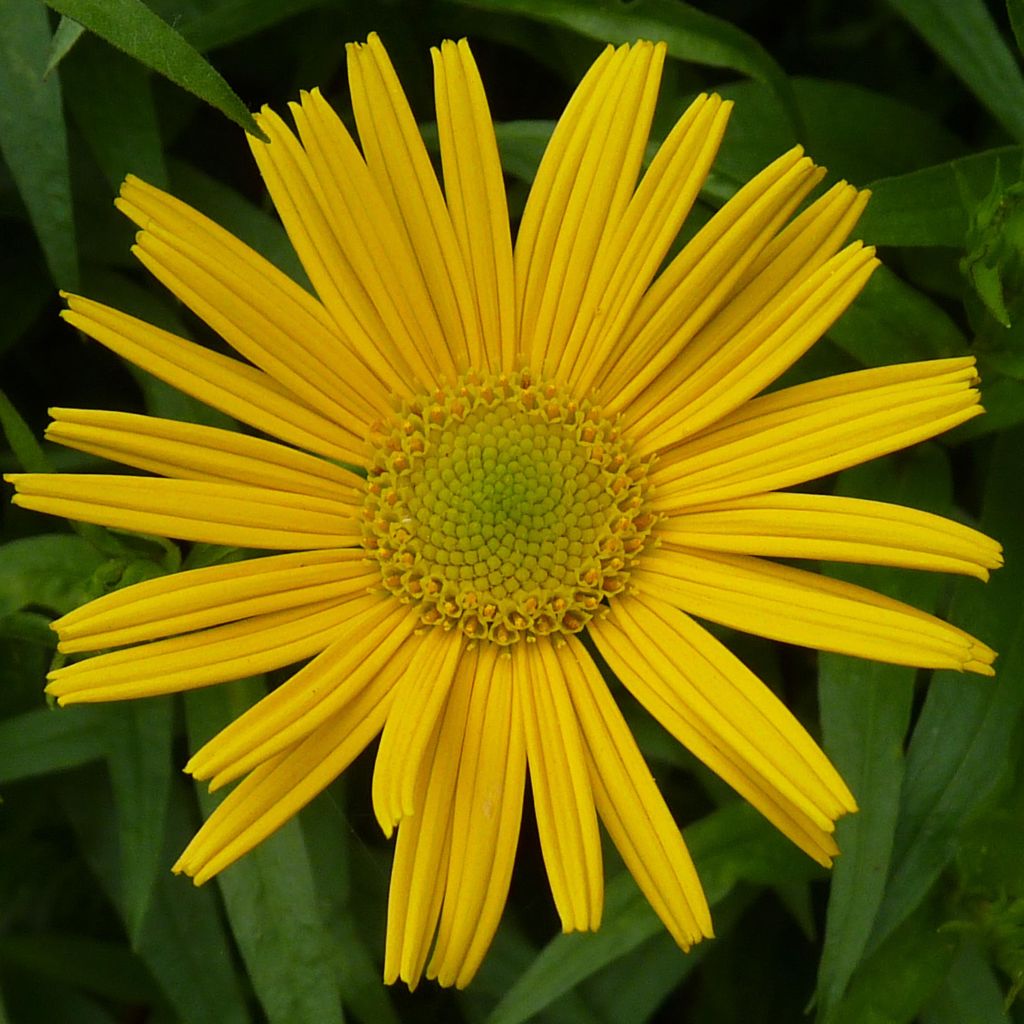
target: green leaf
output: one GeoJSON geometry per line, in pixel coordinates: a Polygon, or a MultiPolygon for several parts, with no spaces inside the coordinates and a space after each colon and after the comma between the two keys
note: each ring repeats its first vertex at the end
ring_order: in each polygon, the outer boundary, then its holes
{"type": "Polygon", "coordinates": [[[1018,51],[1024,53],[1024,0],[1007,0],[1006,6],[1009,19],[1014,36],[1018,51]]]}
{"type": "Polygon", "coordinates": [[[877,245],[963,247],[969,224],[969,214],[964,202],[962,190],[965,186],[972,195],[983,195],[990,189],[999,163],[1009,168],[1018,168],[1024,156],[1024,149],[1014,146],[991,150],[928,167],[908,174],[880,179],[871,185],[872,197],[858,227],[858,234],[877,245]]]}
{"type": "MultiPolygon", "coordinates": [[[[341,1021],[341,1006],[336,977],[331,969],[332,948],[317,907],[308,854],[298,823],[292,820],[218,877],[231,926],[255,990],[271,1024],[330,1024],[341,1021]]],[[[186,696],[186,714],[191,745],[196,750],[261,694],[262,686],[239,684],[193,692],[186,696]]],[[[199,801],[207,817],[221,800],[221,796],[208,794],[199,786],[199,801]]]]}
{"type": "Polygon", "coordinates": [[[128,933],[133,943],[138,940],[161,864],[171,780],[172,702],[168,697],[131,701],[107,710],[108,763],[117,811],[120,845],[123,904],[128,933]]]}
{"type": "MultiPolygon", "coordinates": [[[[487,1018],[489,1024],[521,1024],[609,964],[628,955],[664,928],[627,872],[622,872],[607,884],[602,927],[597,933],[559,935],[546,946],[487,1018]]],[[[686,829],[684,833],[711,907],[723,900],[740,881],[773,884],[782,881],[807,880],[820,872],[820,868],[801,854],[753,809],[744,803],[733,802],[686,829]]]]}
{"type": "Polygon", "coordinates": [[[125,1003],[138,1003],[152,1001],[156,995],[156,987],[138,958],[126,947],[111,942],[71,935],[47,933],[40,935],[6,937],[0,940],[0,964],[22,968],[49,980],[65,983],[106,998],[125,1003]]]}
{"type": "MultiPolygon", "coordinates": [[[[136,943],[136,951],[178,1016],[174,1019],[191,1024],[253,1024],[234,966],[229,942],[223,926],[214,888],[195,888],[188,881],[163,870],[158,873],[148,913],[136,943]]],[[[120,859],[112,827],[116,815],[109,790],[92,777],[92,785],[68,787],[63,794],[62,805],[75,830],[85,858],[115,905],[121,896],[120,859]]],[[[180,776],[172,780],[167,835],[162,861],[168,868],[194,828],[191,788],[180,776]]]]}
{"type": "Polygon", "coordinates": [[[942,982],[956,954],[956,939],[940,930],[942,919],[941,908],[927,903],[904,922],[862,967],[833,1018],[835,1024],[910,1024],[942,982]]]}
{"type": "Polygon", "coordinates": [[[197,49],[204,52],[247,37],[271,27],[286,19],[314,8],[327,6],[329,0],[224,0],[214,5],[206,5],[195,17],[189,18],[180,26],[181,34],[197,49]]]}
{"type": "Polygon", "coordinates": [[[69,769],[102,758],[106,751],[105,725],[102,712],[93,708],[72,708],[65,710],[36,709],[0,721],[0,783],[6,783],[69,769]]]}
{"type": "Polygon", "coordinates": [[[878,366],[901,361],[922,360],[964,354],[968,349],[967,339],[949,315],[921,292],[904,282],[885,267],[877,268],[863,291],[840,319],[829,329],[828,337],[865,366],[878,366]]]}
{"type": "Polygon", "coordinates": [[[29,472],[53,472],[52,464],[34,435],[17,410],[4,393],[0,390],[0,426],[22,469],[29,472]]]}
{"type": "Polygon", "coordinates": [[[267,141],[244,104],[218,72],[173,28],[165,22],[140,0],[46,0],[48,5],[63,15],[72,18],[106,41],[217,109],[248,132],[267,141]]]}
{"type": "Polygon", "coordinates": [[[156,111],[150,87],[150,74],[138,62],[94,37],[82,41],[61,68],[68,106],[75,121],[111,187],[116,191],[127,173],[131,172],[157,186],[166,187],[167,177],[156,111]]]}
{"type": "Polygon", "coordinates": [[[533,181],[545,150],[555,126],[555,121],[514,121],[495,124],[495,133],[503,167],[508,173],[528,183],[533,181]]]}
{"type": "Polygon", "coordinates": [[[1013,137],[1024,140],[1024,78],[1012,53],[1004,41],[983,0],[957,0],[956,4],[944,0],[889,0],[890,5],[911,24],[1002,124],[1013,137]]]}
{"type": "Polygon", "coordinates": [[[1019,430],[1000,436],[991,457],[981,528],[1004,543],[1007,565],[995,572],[987,587],[974,579],[958,584],[949,616],[952,621],[994,647],[1000,654],[994,679],[968,677],[950,672],[936,672],[913,734],[907,762],[900,817],[893,857],[893,870],[871,941],[873,949],[918,906],[951,858],[959,828],[991,794],[1009,763],[1014,736],[1024,705],[1024,689],[1019,685],[1024,666],[1024,609],[1019,598],[1024,589],[1024,520],[1019,513],[1024,502],[1024,434],[1019,430]]]}
{"type": "Polygon", "coordinates": [[[748,180],[780,154],[800,141],[814,161],[828,168],[832,180],[845,179],[860,185],[879,178],[904,173],[959,155],[963,144],[934,118],[890,96],[849,83],[812,78],[792,78],[791,82],[805,130],[801,137],[797,135],[777,97],[760,82],[742,81],[716,86],[715,91],[736,103],[716,161],[716,169],[741,184],[748,180]]]}
{"type": "Polygon", "coordinates": [[[922,1017],[922,1024],[1009,1024],[1010,1020],[1003,1005],[1003,994],[989,961],[974,942],[966,942],[922,1017]]]}
{"type": "Polygon", "coordinates": [[[78,285],[78,262],[72,206],[69,163],[59,81],[55,76],[43,79],[51,42],[46,10],[40,3],[23,1],[0,3],[0,149],[23,199],[53,279],[59,286],[72,289],[78,285]]]}
{"type": "Polygon", "coordinates": [[[679,0],[596,0],[583,4],[573,0],[461,0],[468,5],[506,14],[515,13],[568,28],[590,38],[614,44],[629,43],[642,39],[667,42],[668,54],[682,61],[738,71],[770,86],[786,109],[795,129],[801,122],[789,79],[775,61],[757,41],[729,22],[715,17],[679,0]]]}
{"type": "Polygon", "coordinates": [[[0,547],[0,615],[34,605],[63,615],[94,595],[91,577],[107,560],[90,544],[76,535],[62,534],[42,534],[12,541],[0,547]]]}
{"type": "Polygon", "coordinates": [[[45,71],[46,76],[52,74],[75,45],[85,32],[84,27],[71,19],[62,16],[52,38],[50,54],[45,71]]]}
{"type": "MultiPolygon", "coordinates": [[[[820,1019],[827,1022],[841,999],[868,942],[884,890],[896,828],[904,768],[903,746],[912,708],[915,670],[824,653],[819,656],[819,699],[825,749],[855,795],[861,811],[838,822],[836,836],[841,852],[833,871],[817,990],[820,1019]]],[[[951,498],[950,469],[940,449],[933,446],[912,452],[900,459],[875,462],[843,474],[837,485],[837,493],[905,504],[948,515],[951,498]]],[[[829,575],[885,593],[925,611],[934,611],[943,585],[942,578],[934,574],[902,572],[897,576],[880,567],[843,565],[830,568],[829,575]]]]}

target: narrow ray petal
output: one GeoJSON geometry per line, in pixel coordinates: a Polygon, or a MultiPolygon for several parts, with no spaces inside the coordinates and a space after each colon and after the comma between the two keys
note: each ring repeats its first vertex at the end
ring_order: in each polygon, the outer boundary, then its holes
{"type": "Polygon", "coordinates": [[[489,645],[482,653],[472,689],[460,760],[451,825],[451,845],[446,883],[436,946],[426,973],[444,985],[465,986],[477,971],[496,930],[506,902],[519,835],[525,782],[526,756],[518,694],[510,657],[489,645]]]}
{"type": "Polygon", "coordinates": [[[565,932],[599,928],[603,902],[603,869],[597,818],[584,749],[561,667],[549,643],[528,647],[519,643],[512,650],[512,668],[523,720],[533,798],[543,857],[554,900],[565,932]]]}
{"type": "Polygon", "coordinates": [[[209,780],[211,790],[233,780],[309,736],[345,704],[352,690],[366,685],[393,658],[400,660],[405,656],[404,645],[417,623],[416,613],[392,601],[382,601],[379,594],[371,594],[353,604],[342,628],[319,646],[320,653],[289,680],[272,691],[202,747],[190,760],[184,769],[198,779],[209,780]]]}
{"type": "Polygon", "coordinates": [[[834,819],[857,808],[852,796],[822,752],[775,695],[715,639],[682,612],[644,596],[616,601],[609,615],[590,630],[598,649],[625,685],[669,732],[747,799],[812,858],[828,867],[837,850],[832,836],[834,819]]]}
{"type": "Polygon", "coordinates": [[[308,658],[333,642],[368,601],[352,595],[253,616],[240,621],[103,654],[51,671],[47,691],[62,704],[106,701],[156,695],[187,690],[265,672],[308,658]]]}
{"type": "Polygon", "coordinates": [[[708,905],[684,841],[625,722],[595,664],[579,642],[573,641],[555,650],[581,727],[597,810],[629,871],[676,942],[685,950],[713,933],[708,905]]]}
{"type": "Polygon", "coordinates": [[[397,348],[414,361],[414,368],[431,373],[434,381],[441,375],[451,375],[454,368],[440,319],[435,309],[415,251],[407,244],[402,228],[379,185],[369,171],[345,125],[317,90],[302,96],[302,104],[291,104],[294,119],[315,179],[320,184],[327,204],[325,214],[397,348]]]}
{"type": "Polygon", "coordinates": [[[665,54],[664,44],[639,43],[618,48],[608,59],[595,62],[595,71],[585,78],[555,130],[537,174],[523,217],[516,245],[516,273],[520,289],[521,345],[530,365],[549,378],[564,380],[558,361],[571,334],[600,245],[622,216],[635,186],[652,117],[665,54]]]}
{"type": "Polygon", "coordinates": [[[616,342],[616,350],[605,362],[605,377],[595,383],[606,393],[605,403],[611,411],[622,411],[639,397],[733,294],[740,279],[824,173],[797,148],[777,160],[743,188],[710,220],[672,261],[643,297],[625,333],[616,342]]]}
{"type": "Polygon", "coordinates": [[[469,271],[479,322],[479,334],[467,332],[468,365],[506,373],[515,369],[515,345],[517,336],[511,236],[504,181],[492,120],[480,76],[466,40],[457,43],[447,41],[431,51],[434,64],[436,109],[447,205],[466,267],[469,271]]]}
{"type": "Polygon", "coordinates": [[[642,590],[700,617],[758,635],[816,649],[833,651],[892,663],[927,668],[945,668],[991,675],[994,652],[961,630],[912,607],[852,584],[748,556],[675,549],[668,554],[645,557],[643,567],[631,577],[642,590]]]}
{"type": "Polygon", "coordinates": [[[462,635],[432,628],[424,634],[421,641],[424,651],[418,662],[420,673],[406,675],[398,689],[395,706],[388,718],[378,752],[372,786],[372,796],[375,814],[384,833],[389,836],[398,822],[415,811],[414,795],[420,764],[432,735],[435,724],[443,710],[465,642],[462,635]]]}
{"type": "Polygon", "coordinates": [[[71,519],[134,532],[229,546],[294,550],[349,546],[360,540],[359,507],[339,500],[272,490],[249,485],[202,481],[106,475],[37,474],[10,474],[5,478],[19,489],[13,500],[23,507],[71,519]]]}
{"type": "Polygon", "coordinates": [[[249,365],[194,344],[119,311],[82,297],[65,294],[69,307],[62,315],[68,322],[114,352],[177,389],[257,429],[320,455],[360,464],[365,456],[363,437],[357,437],[304,405],[273,378],[249,365]]]}
{"type": "MultiPolygon", "coordinates": [[[[386,984],[402,979],[413,990],[421,978],[434,937],[446,888],[452,829],[452,816],[460,755],[465,739],[469,704],[477,672],[479,647],[462,652],[442,715],[420,763],[414,794],[415,813],[402,819],[399,826],[389,894],[384,973],[386,984]]],[[[425,665],[412,670],[422,677],[425,665]]]]}
{"type": "Polygon", "coordinates": [[[356,435],[362,435],[375,418],[388,410],[370,385],[373,380],[322,307],[312,297],[255,252],[184,203],[130,176],[122,187],[117,206],[142,229],[137,235],[135,252],[154,273],[241,354],[356,435]]]}
{"type": "MultiPolygon", "coordinates": [[[[381,730],[393,698],[393,686],[404,665],[401,656],[390,660],[366,686],[350,686],[346,704],[303,740],[255,768],[218,806],[173,866],[174,872],[189,874],[199,886],[243,856],[288,821],[344,771],[381,730]]],[[[339,680],[342,686],[351,681],[339,680]]]]}
{"type": "Polygon", "coordinates": [[[643,438],[641,450],[651,452],[684,438],[717,421],[768,386],[813,345],[855,299],[879,264],[872,250],[856,242],[796,286],[781,289],[758,303],[756,309],[743,307],[749,318],[742,322],[728,315],[735,307],[731,304],[720,319],[730,321],[727,325],[713,323],[696,337],[666,374],[676,379],[676,387],[643,415],[631,414],[628,418],[629,428],[643,438]]]}
{"type": "Polygon", "coordinates": [[[60,638],[59,650],[70,653],[144,642],[298,606],[371,590],[379,581],[379,574],[360,549],[332,549],[271,556],[187,571],[140,582],[89,602],[52,623],[60,638]]]}
{"type": "Polygon", "coordinates": [[[361,501],[362,479],[333,463],[272,442],[231,431],[186,422],[119,412],[55,408],[49,411],[54,420],[45,431],[48,440],[160,475],[182,479],[230,482],[327,498],[341,497],[348,503],[357,505],[361,501]]]}
{"type": "Polygon", "coordinates": [[[604,373],[604,359],[626,329],[642,297],[664,259],[700,191],[722,140],[732,105],[716,96],[701,95],[686,109],[660,147],[621,218],[611,228],[598,250],[575,323],[560,358],[560,372],[583,393],[604,373]]]}
{"type": "Polygon", "coordinates": [[[730,500],[663,519],[657,526],[657,535],[667,548],[702,549],[742,554],[888,565],[932,571],[962,573],[987,581],[990,570],[1002,565],[1001,545],[979,532],[949,519],[912,509],[864,499],[797,493],[773,493],[730,500]]]}
{"type": "MultiPolygon", "coordinates": [[[[266,107],[255,117],[271,141],[267,145],[248,135],[247,139],[263,178],[292,243],[322,302],[350,346],[359,353],[377,378],[384,393],[404,395],[430,383],[431,375],[420,366],[418,375],[406,357],[417,352],[402,353],[384,323],[347,249],[359,239],[342,238],[330,215],[328,198],[297,138],[278,115],[266,107]]],[[[377,189],[364,168],[356,183],[372,213],[377,189]]]]}
{"type": "Polygon", "coordinates": [[[360,140],[367,164],[403,228],[409,250],[416,255],[442,330],[450,363],[457,365],[470,354],[463,340],[476,334],[476,312],[470,280],[442,192],[415,119],[387,53],[376,34],[371,34],[365,44],[348,44],[347,49],[350,92],[360,140]]]}
{"type": "Polygon", "coordinates": [[[748,402],[716,424],[664,452],[651,475],[656,510],[665,513],[792,486],[892,452],[937,435],[981,413],[973,357],[858,371],[775,392],[748,402]]]}

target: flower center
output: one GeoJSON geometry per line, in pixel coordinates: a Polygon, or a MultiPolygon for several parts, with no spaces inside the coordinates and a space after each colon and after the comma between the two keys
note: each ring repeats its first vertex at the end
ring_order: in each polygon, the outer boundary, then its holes
{"type": "Polygon", "coordinates": [[[454,387],[415,399],[374,439],[376,452],[369,471],[363,530],[365,546],[379,560],[384,586],[403,601],[422,604],[424,623],[460,629],[470,637],[506,644],[559,632],[579,633],[610,596],[624,589],[632,563],[647,542],[655,517],[645,507],[646,462],[633,458],[616,425],[586,400],[577,401],[556,385],[535,383],[527,371],[510,374],[462,377],[454,387]]]}

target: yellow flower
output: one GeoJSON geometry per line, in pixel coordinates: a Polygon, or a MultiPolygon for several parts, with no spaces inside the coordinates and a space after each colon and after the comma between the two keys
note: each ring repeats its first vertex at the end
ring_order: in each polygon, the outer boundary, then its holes
{"type": "Polygon", "coordinates": [[[319,298],[309,294],[224,230],[171,196],[129,177],[116,205],[140,227],[134,254],[243,358],[228,358],[83,297],[68,296],[67,321],[128,360],[256,430],[251,434],[116,412],[55,409],[49,439],[157,476],[12,475],[20,506],[116,528],[279,553],[141,583],[91,602],[55,623],[64,653],[106,651],[53,671],[47,690],[62,704],[123,699],[190,689],[312,660],[195,754],[186,770],[215,787],[240,779],[175,865],[200,884],[242,856],[318,794],[382,731],[373,780],[373,808],[386,835],[398,828],[388,916],[385,979],[466,985],[483,959],[507,899],[528,768],[544,862],[564,930],[598,928],[602,910],[601,820],[644,893],[682,949],[713,933],[707,904],[684,843],[603,678],[598,656],[664,727],[823,866],[837,853],[833,821],[856,807],[847,787],[804,729],[760,681],[690,616],[787,642],[908,665],[992,673],[993,651],[953,626],[883,596],[762,557],[848,560],[986,576],[1001,561],[999,545],[969,528],[919,511],[866,501],[785,489],[931,437],[980,413],[970,357],[862,370],[757,396],[822,335],[863,287],[878,261],[859,241],[841,248],[868,196],[841,182],[794,216],[824,173],[796,148],[765,168],[669,260],[667,255],[712,163],[731,107],[714,95],[697,97],[640,174],[665,51],[647,42],[604,51],[577,88],[546,149],[513,246],[495,137],[480,78],[465,41],[433,50],[443,192],[380,40],[349,47],[349,79],[360,147],[317,90],[292,107],[297,136],[269,109],[257,117],[270,143],[249,140],[270,193],[319,298]]]}

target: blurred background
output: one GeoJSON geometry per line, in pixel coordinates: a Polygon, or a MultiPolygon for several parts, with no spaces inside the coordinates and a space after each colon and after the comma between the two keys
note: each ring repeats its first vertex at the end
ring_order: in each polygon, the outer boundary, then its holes
{"type": "Polygon", "coordinates": [[[319,86],[351,126],[343,44],[380,32],[429,141],[435,138],[429,48],[445,38],[469,37],[490,96],[515,220],[558,112],[603,44],[664,38],[670,50],[652,139],[659,140],[695,93],[711,89],[737,101],[728,136],[683,237],[692,234],[750,175],[798,141],[830,174],[875,192],[856,235],[879,246],[884,265],[847,315],[782,383],[863,367],[974,352],[988,414],[935,441],[823,482],[827,489],[924,507],[982,527],[1006,545],[1007,565],[988,585],[878,569],[821,567],[951,618],[1001,652],[995,681],[881,666],[715,631],[786,700],[842,770],[863,810],[838,826],[843,855],[828,878],[619,694],[638,739],[689,842],[713,907],[718,938],[681,955],[608,847],[606,920],[599,934],[559,936],[529,809],[505,920],[481,972],[467,991],[385,989],[380,979],[391,846],[380,837],[369,803],[372,750],[295,822],[201,890],[168,869],[213,802],[179,772],[189,753],[275,680],[252,679],[175,699],[49,710],[41,688],[56,651],[48,620],[103,592],[216,554],[67,524],[10,507],[5,484],[0,562],[0,1024],[310,1024],[418,1022],[640,1024],[644,1021],[993,1024],[1024,1020],[1024,789],[1021,785],[1024,632],[1024,244],[1022,0],[797,0],[783,8],[773,0],[372,0],[0,0],[0,418],[0,469],[97,469],[97,460],[39,444],[49,406],[111,408],[224,425],[226,419],[118,360],[59,320],[58,288],[80,291],[215,347],[218,340],[142,271],[129,254],[133,231],[111,202],[126,172],[174,191],[306,283],[268,202],[239,124],[264,102],[281,111],[301,90],[319,86]]]}

